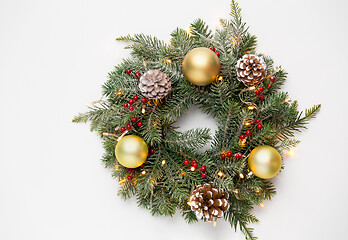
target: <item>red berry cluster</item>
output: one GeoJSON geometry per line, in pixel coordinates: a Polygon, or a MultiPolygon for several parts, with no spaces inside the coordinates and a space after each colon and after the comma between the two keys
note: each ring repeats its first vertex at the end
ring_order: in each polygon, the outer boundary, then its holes
{"type": "MultiPolygon", "coordinates": [[[[133,111],[134,109],[134,107],[132,106],[135,102],[139,100],[138,96],[134,96],[133,98],[129,99],[128,103],[125,103],[123,104],[124,108],[128,108],[129,111],[133,111]]],[[[134,117],[131,119],[132,123],[136,123],[138,127],[141,127],[142,125],[142,121],[138,121],[137,123],[138,118],[134,117]]],[[[120,128],[121,132],[125,131],[127,128],[128,130],[132,128],[131,124],[127,124],[126,127],[122,127],[120,128]]],[[[142,103],[146,103],[146,98],[142,98],[141,101],[142,103]]]]}
{"type": "Polygon", "coordinates": [[[148,155],[148,157],[155,153],[155,149],[153,148],[149,148],[148,155]]]}
{"type": "Polygon", "coordinates": [[[273,75],[270,79],[270,81],[267,85],[268,88],[271,88],[273,84],[276,80],[276,79],[273,75]]]}
{"type": "MultiPolygon", "coordinates": [[[[248,122],[252,125],[257,124],[257,126],[256,127],[261,130],[263,127],[263,126],[260,122],[262,121],[259,119],[254,120],[256,121],[252,120],[248,122]]],[[[248,132],[249,131],[251,136],[251,131],[250,130],[245,131],[248,132]]]]}
{"type": "MultiPolygon", "coordinates": [[[[207,176],[206,172],[205,174],[206,168],[206,167],[202,165],[200,168],[202,178],[206,178],[207,176]]],[[[198,166],[197,160],[192,160],[191,163],[193,168],[196,169],[198,166]]],[[[186,158],[184,161],[184,165],[186,165],[186,166],[190,164],[190,163],[186,158]]]]}
{"type": "Polygon", "coordinates": [[[223,153],[220,155],[221,159],[230,158],[235,159],[233,158],[238,159],[239,159],[243,157],[243,154],[241,153],[237,153],[233,156],[232,152],[226,152],[228,153],[223,153]]]}
{"type": "Polygon", "coordinates": [[[260,86],[255,92],[256,95],[260,97],[259,98],[260,100],[264,100],[265,98],[266,97],[262,94],[261,94],[264,89],[264,87],[260,86]]]}
{"type": "MultiPolygon", "coordinates": [[[[138,72],[137,72],[133,75],[139,80],[140,80],[141,74],[138,72]]],[[[132,73],[131,69],[127,69],[126,72],[127,74],[131,74],[132,73]]]]}
{"type": "MultiPolygon", "coordinates": [[[[133,169],[132,168],[128,168],[127,170],[129,174],[126,178],[129,182],[130,181],[132,180],[132,176],[131,175],[133,171],[133,169]]],[[[139,167],[143,168],[145,165],[145,163],[144,163],[139,167]]]]}
{"type": "Polygon", "coordinates": [[[215,51],[215,54],[219,57],[220,57],[220,53],[216,51],[215,47],[210,47],[210,51],[211,49],[214,53],[215,51]]]}

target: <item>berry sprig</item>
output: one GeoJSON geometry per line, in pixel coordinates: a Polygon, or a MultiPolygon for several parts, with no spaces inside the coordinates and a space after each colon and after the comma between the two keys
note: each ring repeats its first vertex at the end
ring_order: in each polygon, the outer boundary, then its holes
{"type": "MultiPolygon", "coordinates": [[[[132,126],[131,124],[136,124],[139,127],[141,127],[143,123],[142,122],[140,118],[139,121],[136,117],[132,117],[131,122],[133,123],[129,124],[127,124],[126,127],[121,127],[120,130],[122,132],[124,132],[126,129],[129,130],[133,127],[132,126]]],[[[138,96],[133,96],[133,98],[129,99],[128,102],[124,103],[123,106],[124,108],[128,108],[129,111],[134,111],[134,106],[131,106],[140,99],[139,98],[138,96]]],[[[140,101],[143,103],[146,103],[147,101],[147,99],[146,98],[142,98],[140,101]]]]}
{"type": "MultiPolygon", "coordinates": [[[[134,76],[139,80],[140,80],[141,74],[140,72],[135,72],[134,76]]],[[[126,72],[127,74],[131,75],[132,73],[131,69],[127,69],[126,72]]]]}
{"type": "MultiPolygon", "coordinates": [[[[205,174],[206,168],[206,166],[202,165],[200,168],[201,173],[201,177],[204,178],[208,177],[207,176],[206,172],[205,174]]],[[[191,163],[193,165],[191,165],[193,169],[193,171],[198,168],[198,164],[197,160],[192,160],[191,163]]],[[[190,161],[186,159],[186,158],[184,155],[185,159],[184,162],[183,162],[185,166],[188,166],[190,163],[190,161]]]]}
{"type": "Polygon", "coordinates": [[[222,153],[220,156],[221,159],[231,158],[234,159],[239,159],[243,157],[243,154],[241,153],[237,153],[233,156],[232,152],[225,152],[227,153],[222,153]]]}
{"type": "Polygon", "coordinates": [[[216,57],[220,57],[220,53],[216,51],[215,47],[211,46],[213,47],[210,47],[210,51],[211,49],[214,53],[215,51],[215,54],[218,56],[216,57]]]}

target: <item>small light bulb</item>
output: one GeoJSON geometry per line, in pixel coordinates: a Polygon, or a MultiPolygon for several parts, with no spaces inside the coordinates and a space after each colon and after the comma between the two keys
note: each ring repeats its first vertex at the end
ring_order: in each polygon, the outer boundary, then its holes
{"type": "Polygon", "coordinates": [[[223,77],[221,76],[219,76],[218,80],[221,81],[223,80],[223,77]]]}
{"type": "Polygon", "coordinates": [[[257,193],[259,193],[261,191],[258,189],[254,191],[257,193]]]}
{"type": "Polygon", "coordinates": [[[249,107],[248,105],[248,110],[253,110],[255,107],[251,105],[249,107]]]}
{"type": "Polygon", "coordinates": [[[288,102],[292,100],[288,97],[288,98],[285,99],[284,102],[288,102]]]}
{"type": "Polygon", "coordinates": [[[191,36],[193,35],[192,32],[192,28],[190,26],[186,31],[190,37],[191,36]]]}
{"type": "Polygon", "coordinates": [[[249,126],[250,124],[249,120],[248,122],[247,120],[244,124],[245,126],[249,126]]]}
{"type": "Polygon", "coordinates": [[[259,207],[264,207],[264,204],[262,203],[258,204],[261,206],[259,207]]]}
{"type": "Polygon", "coordinates": [[[292,149],[290,149],[288,153],[289,156],[293,157],[295,155],[295,151],[292,149]]]}
{"type": "Polygon", "coordinates": [[[170,46],[172,46],[172,43],[169,39],[168,44],[170,46]]]}
{"type": "Polygon", "coordinates": [[[249,86],[249,90],[255,90],[257,88],[255,86],[251,86],[250,88],[249,86]]]}
{"type": "Polygon", "coordinates": [[[145,107],[142,108],[142,112],[144,115],[145,111],[145,107]]]}
{"type": "Polygon", "coordinates": [[[164,160],[161,162],[162,166],[165,165],[166,161],[164,160]]]}
{"type": "Polygon", "coordinates": [[[217,221],[215,220],[214,219],[213,226],[216,227],[217,221]]]}
{"type": "Polygon", "coordinates": [[[239,177],[243,179],[244,177],[243,173],[239,173],[239,177]]]}
{"type": "Polygon", "coordinates": [[[188,200],[187,203],[188,206],[191,206],[190,200],[188,200]]]}
{"type": "Polygon", "coordinates": [[[218,171],[218,176],[222,177],[223,175],[224,174],[220,171],[219,173],[218,171]]]}
{"type": "Polygon", "coordinates": [[[168,63],[172,63],[173,62],[169,59],[166,59],[167,64],[168,63]]]}
{"type": "Polygon", "coordinates": [[[238,194],[239,193],[238,189],[233,190],[234,193],[238,194]]]}
{"type": "Polygon", "coordinates": [[[119,183],[123,183],[126,182],[126,178],[124,178],[120,180],[119,183]]]}
{"type": "Polygon", "coordinates": [[[143,175],[147,174],[146,173],[146,171],[144,170],[140,173],[143,175]]]}
{"type": "Polygon", "coordinates": [[[122,93],[123,92],[119,91],[118,90],[117,95],[121,95],[122,93]]]}
{"type": "Polygon", "coordinates": [[[195,168],[193,167],[192,166],[190,170],[192,171],[195,171],[195,168]]]}

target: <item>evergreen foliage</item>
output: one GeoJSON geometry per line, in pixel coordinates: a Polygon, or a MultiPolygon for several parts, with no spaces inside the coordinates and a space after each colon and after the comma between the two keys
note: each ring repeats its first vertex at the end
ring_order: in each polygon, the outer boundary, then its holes
{"type": "Polygon", "coordinates": [[[270,145],[282,153],[297,145],[299,141],[292,139],[295,133],[305,129],[308,121],[316,116],[320,109],[320,104],[301,112],[296,101],[288,101],[288,93],[279,91],[286,79],[287,73],[280,67],[275,67],[272,58],[260,54],[267,64],[267,78],[259,85],[264,87],[265,100],[260,100],[250,89],[246,89],[237,79],[235,66],[238,59],[246,53],[256,53],[256,37],[250,34],[246,25],[242,20],[240,6],[232,0],[229,20],[221,19],[222,28],[213,33],[202,19],[198,19],[192,23],[189,31],[178,28],[171,33],[170,45],[154,37],[141,34],[129,35],[116,39],[131,43],[126,48],[131,49],[131,58],[125,59],[110,73],[107,82],[102,86],[104,99],[90,107],[86,113],[79,113],[72,122],[90,122],[92,131],[98,132],[103,140],[105,151],[102,160],[106,167],[113,169],[113,176],[120,181],[119,194],[124,200],[135,196],[139,205],[147,209],[154,215],[172,216],[177,210],[181,211],[183,217],[189,224],[198,220],[187,204],[191,191],[198,185],[206,181],[213,182],[229,193],[230,208],[224,216],[234,229],[239,228],[245,235],[247,239],[257,239],[248,225],[259,221],[250,212],[254,206],[272,198],[276,192],[271,181],[248,175],[247,157],[252,149],[261,145],[270,145]],[[187,81],[182,72],[181,63],[186,53],[196,47],[212,47],[221,53],[220,59],[224,62],[220,75],[224,78],[204,87],[195,86],[187,81]],[[132,170],[133,181],[129,181],[125,179],[129,174],[126,168],[118,164],[115,157],[115,146],[120,135],[119,128],[129,123],[134,116],[142,119],[143,126],[130,129],[129,133],[142,137],[150,147],[155,149],[155,153],[148,157],[144,167],[132,170]],[[146,104],[137,101],[134,105],[135,111],[125,111],[123,105],[130,98],[136,95],[141,96],[138,86],[138,80],[133,76],[126,73],[126,69],[142,73],[150,69],[157,69],[166,73],[172,80],[172,91],[166,99],[158,102],[151,101],[146,104]],[[195,129],[179,133],[173,125],[194,103],[206,113],[217,119],[218,130],[212,138],[208,129],[195,129]],[[206,166],[207,179],[202,178],[199,170],[191,171],[190,167],[183,164],[184,159],[191,160],[196,159],[200,165],[206,166]],[[243,159],[220,159],[221,154],[228,151],[243,154],[243,159]],[[239,143],[239,135],[250,129],[253,133],[244,144],[239,143]],[[263,128],[257,132],[254,125],[244,124],[258,118],[262,120],[263,128]],[[211,140],[211,149],[203,153],[199,150],[211,140]],[[272,74],[277,80],[270,88],[266,87],[272,74]],[[247,110],[250,103],[257,108],[253,110],[247,110]],[[220,171],[225,174],[221,177],[217,175],[220,171]],[[240,178],[241,172],[246,177],[240,178]]]}

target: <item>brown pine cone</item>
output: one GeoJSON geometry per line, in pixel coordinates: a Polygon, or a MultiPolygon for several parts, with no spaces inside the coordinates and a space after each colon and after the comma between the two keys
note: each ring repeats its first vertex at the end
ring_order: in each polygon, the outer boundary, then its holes
{"type": "Polygon", "coordinates": [[[229,204],[227,200],[229,196],[227,192],[225,192],[221,189],[218,189],[214,187],[213,183],[204,183],[203,185],[199,185],[192,193],[190,197],[190,201],[191,209],[195,213],[198,218],[204,217],[206,219],[210,222],[214,220],[214,218],[221,218],[224,212],[229,209],[229,204]]]}
{"type": "Polygon", "coordinates": [[[238,80],[242,82],[245,86],[249,87],[254,86],[262,82],[266,76],[267,72],[267,68],[265,63],[262,57],[257,57],[259,56],[251,54],[247,54],[237,61],[237,72],[238,80]]]}
{"type": "Polygon", "coordinates": [[[154,99],[158,100],[164,98],[171,90],[171,82],[167,74],[158,70],[150,70],[140,77],[140,81],[139,86],[141,92],[143,96],[149,99],[154,99]]]}

